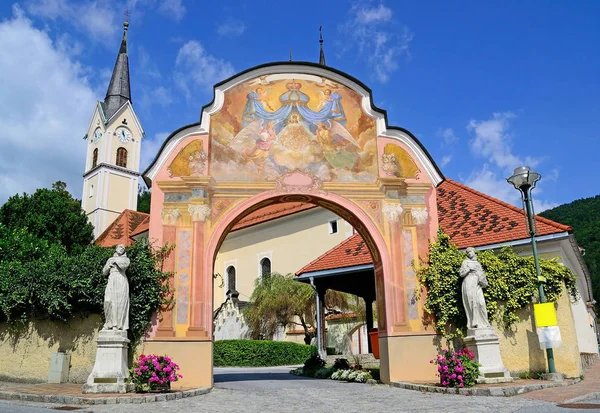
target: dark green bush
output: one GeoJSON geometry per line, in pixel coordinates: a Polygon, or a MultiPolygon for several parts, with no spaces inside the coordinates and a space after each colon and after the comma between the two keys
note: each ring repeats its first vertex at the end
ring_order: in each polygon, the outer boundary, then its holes
{"type": "Polygon", "coordinates": [[[337,358],[334,363],[333,368],[336,370],[347,370],[351,369],[351,367],[347,359],[345,358],[337,358]]]}
{"type": "Polygon", "coordinates": [[[316,371],[314,375],[314,378],[323,379],[329,379],[335,370],[332,366],[327,368],[322,368],[316,371]]]}
{"type": "Polygon", "coordinates": [[[214,366],[218,367],[235,366],[257,366],[255,367],[301,364],[314,353],[316,353],[316,347],[297,343],[265,340],[220,340],[214,342],[214,348],[213,352],[214,362],[214,366]]]}
{"type": "Polygon", "coordinates": [[[336,355],[337,353],[337,351],[335,347],[326,347],[326,354],[329,355],[336,355]]]}
{"type": "Polygon", "coordinates": [[[317,371],[325,367],[326,362],[315,352],[311,356],[311,357],[304,362],[303,370],[304,376],[310,377],[314,377],[317,371]]]}

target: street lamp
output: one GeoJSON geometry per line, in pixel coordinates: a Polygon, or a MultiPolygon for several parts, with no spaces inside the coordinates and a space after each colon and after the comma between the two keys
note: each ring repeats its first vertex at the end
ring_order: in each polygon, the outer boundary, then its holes
{"type": "MultiPolygon", "coordinates": [[[[532,189],[534,189],[536,184],[541,178],[540,174],[533,171],[527,166],[523,166],[515,169],[513,175],[506,180],[520,191],[523,204],[527,214],[528,230],[531,240],[537,278],[538,278],[538,287],[541,304],[547,302],[544,292],[544,283],[545,279],[541,275],[539,260],[536,243],[536,237],[537,233],[534,218],[534,212],[531,194],[532,189]]],[[[556,373],[554,361],[553,348],[546,348],[549,373],[556,373]]]]}

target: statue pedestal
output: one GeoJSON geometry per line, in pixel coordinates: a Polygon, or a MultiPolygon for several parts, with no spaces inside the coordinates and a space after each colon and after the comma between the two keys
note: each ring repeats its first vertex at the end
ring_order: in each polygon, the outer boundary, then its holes
{"type": "Polygon", "coordinates": [[[464,339],[464,343],[469,350],[474,353],[476,359],[481,366],[479,367],[480,375],[476,383],[495,383],[512,382],[513,380],[508,371],[503,364],[500,352],[499,337],[496,333],[493,328],[479,328],[475,329],[468,329],[468,335],[464,339]]]}
{"type": "Polygon", "coordinates": [[[127,330],[101,330],[97,339],[97,353],[93,369],[88,378],[87,383],[83,385],[82,393],[124,393],[133,391],[135,385],[125,383],[129,376],[128,365],[128,347],[127,330]]]}

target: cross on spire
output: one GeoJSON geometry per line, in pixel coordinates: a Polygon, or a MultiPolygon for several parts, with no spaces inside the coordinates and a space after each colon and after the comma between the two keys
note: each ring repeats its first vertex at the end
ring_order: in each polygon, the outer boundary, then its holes
{"type": "Polygon", "coordinates": [[[128,21],[130,14],[127,8],[124,13],[125,17],[125,22],[129,22],[128,21]]]}
{"type": "Polygon", "coordinates": [[[319,29],[319,35],[320,51],[319,64],[325,66],[326,64],[325,56],[323,48],[323,47],[322,26],[322,24],[319,29]]]}

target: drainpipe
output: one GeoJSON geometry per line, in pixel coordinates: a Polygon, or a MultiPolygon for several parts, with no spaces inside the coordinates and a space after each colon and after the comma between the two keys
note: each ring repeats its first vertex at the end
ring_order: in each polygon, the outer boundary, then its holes
{"type": "Polygon", "coordinates": [[[314,277],[310,277],[310,284],[315,292],[316,306],[316,319],[317,341],[317,348],[319,356],[325,361],[326,356],[323,348],[322,347],[322,340],[321,315],[321,307],[320,296],[317,288],[314,282],[314,277]]]}

